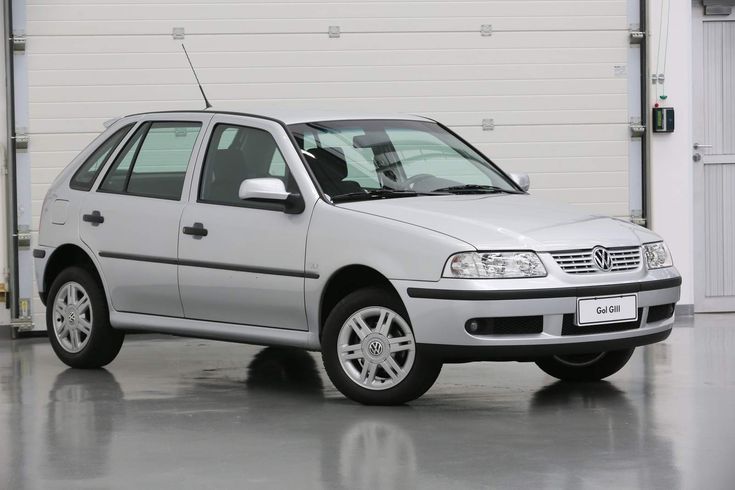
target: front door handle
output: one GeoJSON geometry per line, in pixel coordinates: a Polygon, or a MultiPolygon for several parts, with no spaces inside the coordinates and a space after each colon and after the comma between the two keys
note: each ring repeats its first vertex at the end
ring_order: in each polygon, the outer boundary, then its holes
{"type": "Polygon", "coordinates": [[[185,234],[194,236],[194,238],[199,238],[204,237],[208,235],[208,231],[201,222],[196,222],[191,226],[187,226],[183,227],[183,233],[185,234]]]}
{"type": "Polygon", "coordinates": [[[82,218],[84,222],[92,223],[93,227],[94,226],[104,223],[104,218],[98,210],[94,210],[91,214],[84,214],[82,218]]]}

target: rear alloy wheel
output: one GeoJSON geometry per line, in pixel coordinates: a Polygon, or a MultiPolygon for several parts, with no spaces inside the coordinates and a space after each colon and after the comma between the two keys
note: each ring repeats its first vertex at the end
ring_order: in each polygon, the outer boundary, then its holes
{"type": "Polygon", "coordinates": [[[625,366],[634,352],[634,348],[615,351],[583,354],[559,355],[537,360],[536,364],[546,373],[563,381],[598,381],[614,374],[625,366]]]}
{"type": "Polygon", "coordinates": [[[440,372],[441,364],[435,361],[423,358],[418,349],[402,303],[389,293],[380,289],[370,288],[351,293],[339,303],[330,314],[325,325],[322,341],[322,354],[326,370],[334,385],[346,396],[361,403],[389,405],[405,403],[419,397],[431,387],[440,372]]]}
{"type": "Polygon", "coordinates": [[[90,338],[93,320],[93,313],[90,298],[82,286],[78,282],[70,281],[61,286],[53,304],[52,317],[53,331],[57,341],[66,352],[77,353],[86,346],[90,338]]]}
{"type": "Polygon", "coordinates": [[[49,339],[56,354],[67,365],[77,368],[97,368],[108,364],[117,356],[124,339],[124,332],[112,328],[109,322],[109,312],[103,290],[97,279],[88,271],[79,267],[71,267],[62,271],[53,282],[49,290],[46,317],[47,328],[49,339]]]}

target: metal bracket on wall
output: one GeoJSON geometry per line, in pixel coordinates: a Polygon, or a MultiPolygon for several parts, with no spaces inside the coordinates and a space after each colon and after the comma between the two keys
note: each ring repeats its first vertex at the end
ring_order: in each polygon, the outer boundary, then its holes
{"type": "Polygon", "coordinates": [[[16,149],[28,149],[30,138],[24,128],[17,128],[18,130],[12,138],[14,140],[16,149]]]}
{"type": "Polygon", "coordinates": [[[652,74],[651,77],[651,83],[655,85],[656,84],[663,84],[665,81],[665,75],[662,73],[658,74],[652,74]]]}
{"type": "Polygon", "coordinates": [[[492,26],[491,24],[483,24],[480,31],[482,36],[492,36],[493,31],[492,26]]]}
{"type": "Polygon", "coordinates": [[[340,26],[336,25],[333,25],[328,27],[328,34],[329,38],[340,38],[341,36],[341,31],[340,26]]]}
{"type": "Polygon", "coordinates": [[[482,130],[485,131],[491,131],[495,129],[494,119],[488,118],[482,120],[482,130]]]}
{"type": "Polygon", "coordinates": [[[638,209],[634,209],[630,211],[630,217],[629,217],[631,222],[640,226],[644,226],[646,225],[646,221],[647,220],[642,217],[642,210],[638,209]]]}
{"type": "Polygon", "coordinates": [[[175,40],[181,40],[185,39],[185,28],[181,27],[174,27],[172,30],[172,38],[175,40]]]}
{"type": "Polygon", "coordinates": [[[29,249],[31,246],[31,242],[32,236],[29,227],[25,226],[21,226],[18,230],[17,235],[16,233],[18,248],[21,249],[29,249]]]}
{"type": "Polygon", "coordinates": [[[630,36],[629,40],[630,44],[641,44],[645,38],[645,33],[640,31],[637,29],[631,29],[629,32],[629,36],[630,36]]]}
{"type": "Polygon", "coordinates": [[[14,32],[12,37],[10,39],[12,46],[14,52],[25,52],[26,48],[27,39],[24,32],[14,32]]]}
{"type": "Polygon", "coordinates": [[[631,132],[631,136],[635,138],[641,138],[645,133],[646,129],[642,122],[640,118],[634,116],[629,123],[629,127],[631,132]]]}

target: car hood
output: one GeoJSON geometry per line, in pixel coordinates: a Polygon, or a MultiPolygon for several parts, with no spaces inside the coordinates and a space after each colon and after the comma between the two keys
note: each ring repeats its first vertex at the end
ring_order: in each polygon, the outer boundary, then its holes
{"type": "Polygon", "coordinates": [[[644,228],[619,219],[587,214],[572,206],[548,202],[528,195],[493,194],[481,195],[424,196],[341,203],[339,207],[383,217],[430,229],[453,237],[466,242],[479,250],[502,249],[526,249],[545,251],[591,248],[598,245],[607,247],[632,246],[660,239],[657,235],[644,228]]]}

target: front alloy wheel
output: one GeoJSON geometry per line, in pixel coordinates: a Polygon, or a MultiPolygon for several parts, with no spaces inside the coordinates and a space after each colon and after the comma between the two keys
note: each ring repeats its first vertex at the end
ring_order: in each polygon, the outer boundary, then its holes
{"type": "Polygon", "coordinates": [[[367,389],[376,390],[384,390],[403,381],[413,366],[415,355],[415,345],[412,331],[404,319],[393,310],[383,307],[368,307],[355,312],[342,325],[338,341],[340,363],[345,372],[354,382],[367,389]]]}
{"type": "Polygon", "coordinates": [[[392,405],[405,403],[419,397],[430,388],[438,376],[441,369],[441,363],[422,355],[418,347],[403,304],[396,295],[383,289],[373,287],[359,290],[349,294],[338,303],[330,313],[325,323],[322,336],[322,355],[326,371],[334,385],[347,397],[364,404],[392,405]]]}

